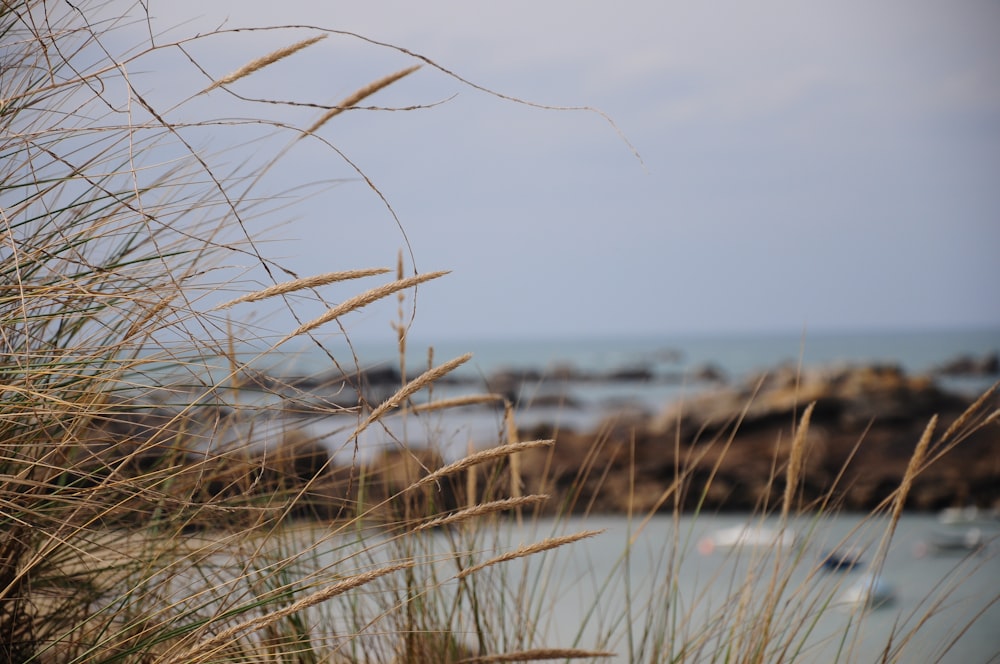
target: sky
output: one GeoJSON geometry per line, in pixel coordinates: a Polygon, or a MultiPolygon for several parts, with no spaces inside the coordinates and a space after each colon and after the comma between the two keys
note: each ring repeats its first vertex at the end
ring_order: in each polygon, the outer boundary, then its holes
{"type": "MultiPolygon", "coordinates": [[[[446,71],[428,65],[363,102],[382,107],[422,106],[418,110],[345,112],[318,132],[326,142],[300,141],[271,174],[275,190],[320,180],[334,183],[303,200],[270,207],[260,222],[271,242],[263,246],[301,275],[394,264],[405,247],[407,271],[451,270],[449,275],[420,286],[411,332],[415,338],[440,339],[817,331],[1000,326],[1000,6],[993,0],[848,2],[527,2],[369,2],[149,0],[152,29],[164,43],[214,28],[300,24],[353,32],[424,55],[446,71]]],[[[332,104],[371,81],[418,61],[402,52],[336,34],[230,87],[243,94],[332,104]]],[[[267,52],[319,33],[304,28],[282,32],[246,32],[188,45],[210,76],[221,76],[267,52]]],[[[187,63],[175,57],[145,71],[145,85],[167,105],[206,86],[187,63]]],[[[389,334],[398,303],[392,298],[341,320],[352,334],[389,334]]],[[[230,97],[219,89],[178,109],[172,119],[192,112],[229,113],[230,97]]],[[[302,128],[319,115],[316,109],[258,106],[259,111],[302,128]]],[[[389,280],[378,276],[323,291],[334,302],[389,280]]],[[[294,325],[286,312],[256,314],[278,329],[294,325]]],[[[208,150],[226,147],[222,134],[205,138],[208,150]]],[[[136,39],[151,28],[135,23],[136,39]]]]}

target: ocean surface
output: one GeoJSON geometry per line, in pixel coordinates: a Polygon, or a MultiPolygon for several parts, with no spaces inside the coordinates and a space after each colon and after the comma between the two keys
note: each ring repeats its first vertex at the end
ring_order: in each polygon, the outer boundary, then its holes
{"type": "MultiPolygon", "coordinates": [[[[612,338],[524,339],[508,340],[484,339],[427,344],[408,342],[405,371],[411,377],[428,368],[430,350],[434,366],[471,352],[473,358],[450,375],[464,380],[456,386],[443,381],[429,393],[425,391],[412,398],[417,402],[485,392],[485,382],[501,372],[531,374],[516,394],[508,395],[515,403],[517,424],[525,429],[540,424],[583,430],[593,429],[602,419],[627,407],[655,414],[677,401],[723,385],[737,385],[759,374],[784,366],[809,368],[843,365],[883,364],[897,366],[910,375],[929,374],[960,357],[980,358],[1000,351],[1000,329],[943,330],[784,334],[623,336],[612,338]],[[647,380],[566,380],[565,376],[604,376],[638,369],[648,372],[647,380]],[[708,368],[719,380],[707,381],[702,378],[708,368]]],[[[420,417],[388,418],[382,427],[369,428],[360,440],[363,453],[405,441],[415,445],[434,444],[448,456],[464,453],[468,447],[495,443],[503,425],[501,412],[480,407],[456,409],[420,417]]],[[[369,344],[355,340],[352,348],[333,340],[327,347],[342,368],[400,367],[398,349],[394,344],[369,344]]],[[[330,358],[309,346],[303,352],[284,356],[271,370],[286,375],[316,375],[334,368],[330,358]]],[[[956,376],[934,375],[941,387],[975,397],[999,379],[998,375],[956,376]]],[[[342,448],[340,437],[353,430],[350,422],[313,421],[299,423],[326,440],[334,451],[342,448]]]]}
{"type": "MultiPolygon", "coordinates": [[[[451,615],[450,628],[466,643],[476,643],[477,629],[489,634],[531,634],[526,643],[508,645],[506,649],[570,647],[613,651],[618,656],[599,660],[616,662],[727,661],[725,648],[762,630],[759,615],[770,612],[774,617],[766,661],[776,661],[784,648],[786,661],[826,663],[871,662],[983,664],[1000,661],[1000,522],[992,515],[979,524],[944,524],[934,515],[903,515],[890,541],[887,537],[888,519],[851,514],[792,518],[783,531],[776,518],[762,520],[750,515],[657,516],[648,521],[608,516],[533,521],[518,527],[512,520],[478,531],[473,521],[453,530],[434,531],[373,546],[378,539],[331,538],[325,528],[307,528],[299,533],[311,564],[349,571],[411,558],[433,569],[416,574],[438,588],[420,602],[451,615]],[[526,545],[586,530],[600,530],[599,534],[555,549],[490,566],[476,573],[475,584],[483,619],[473,622],[467,588],[457,604],[459,562],[464,568],[526,545]],[[788,546],[704,546],[712,538],[744,526],[795,536],[788,546]],[[948,532],[966,535],[971,527],[981,534],[982,548],[936,551],[928,545],[948,532]],[[833,550],[855,550],[858,564],[853,569],[829,570],[821,563],[833,550]],[[853,590],[859,585],[873,590],[872,578],[878,579],[878,596],[867,602],[853,590]]],[[[367,586],[364,593],[318,607],[311,621],[333,634],[393,630],[392,625],[357,619],[400,601],[402,579],[387,577],[384,585],[367,586]]]]}
{"type": "MultiPolygon", "coordinates": [[[[872,363],[895,364],[914,374],[927,372],[959,356],[979,356],[1000,351],[1000,328],[975,329],[954,329],[784,334],[775,333],[675,335],[522,339],[475,339],[429,344],[410,341],[408,362],[414,366],[426,365],[426,349],[433,346],[438,362],[470,351],[474,358],[464,370],[488,374],[497,368],[518,367],[550,368],[568,364],[585,369],[602,370],[650,363],[664,368],[695,369],[707,364],[717,365],[734,377],[741,377],[782,364],[802,362],[803,367],[841,363],[872,363]]],[[[395,357],[395,350],[360,344],[356,347],[378,359],[389,360],[395,357]]]]}
{"type": "MultiPolygon", "coordinates": [[[[748,602],[751,614],[760,611],[773,578],[788,579],[778,602],[776,634],[801,652],[798,662],[877,662],[889,642],[897,650],[889,661],[965,663],[999,661],[1000,642],[1000,522],[993,521],[979,530],[990,544],[976,551],[934,551],[932,543],[949,531],[932,515],[905,515],[899,523],[881,565],[876,564],[878,547],[886,533],[887,521],[850,513],[817,520],[799,519],[788,528],[798,540],[790,547],[754,546],[709,549],[702,544],[716,535],[747,526],[777,530],[778,522],[745,515],[656,517],[641,531],[619,516],[570,520],[572,528],[605,528],[603,536],[577,543],[562,562],[553,561],[565,591],[550,611],[553,632],[564,639],[579,637],[583,645],[601,632],[596,626],[631,607],[630,626],[612,650],[628,653],[628,633],[635,644],[653,618],[651,631],[675,629],[679,641],[697,640],[708,625],[726,624],[739,614],[738,602],[748,602]],[[859,550],[860,565],[849,571],[830,571],[820,563],[832,550],[859,550]],[[887,594],[883,603],[859,604],[850,596],[858,584],[870,583],[873,574],[887,594]],[[582,626],[596,601],[606,616],[582,626]],[[626,571],[623,542],[633,539],[626,571]],[[674,566],[668,566],[670,551],[677,546],[674,566]]],[[[953,533],[967,533],[972,526],[951,526],[953,533]]],[[[707,651],[717,657],[719,648],[709,646],[707,651]]],[[[630,657],[622,656],[613,661],[628,662],[630,657]]]]}
{"type": "MultiPolygon", "coordinates": [[[[718,365],[735,376],[768,369],[778,364],[801,361],[806,366],[844,362],[861,363],[874,362],[898,364],[911,373],[926,372],[958,356],[1000,352],[1000,328],[974,328],[885,331],[717,334],[687,335],[626,335],[607,337],[476,339],[437,341],[409,340],[407,363],[412,367],[426,366],[428,349],[432,347],[437,363],[470,352],[474,359],[458,371],[488,374],[499,368],[520,367],[550,368],[567,364],[596,370],[650,363],[679,368],[695,368],[709,363],[718,365]]],[[[369,342],[353,339],[353,347],[364,365],[381,362],[397,363],[397,345],[369,342]]],[[[310,346],[304,346],[297,359],[281,358],[287,370],[317,370],[326,360],[310,346]]],[[[341,361],[349,357],[345,343],[335,339],[327,343],[341,361]]]]}
{"type": "MultiPolygon", "coordinates": [[[[621,654],[614,662],[655,661],[642,648],[661,636],[675,655],[680,643],[693,643],[720,625],[737,631],[748,622],[738,617],[740,611],[758,612],[776,571],[789,582],[779,595],[776,628],[802,662],[877,662],[888,649],[890,662],[1000,663],[1000,523],[993,514],[976,524],[945,524],[935,515],[904,514],[880,564],[876,554],[888,524],[855,514],[830,515],[818,523],[802,517],[788,527],[800,537],[792,548],[702,546],[730,527],[759,523],[753,515],[705,515],[699,517],[658,515],[642,528],[623,517],[601,516],[527,525],[501,524],[499,533],[462,543],[462,531],[433,531],[421,540],[420,560],[438,560],[445,583],[455,569],[449,554],[456,546],[474,553],[477,561],[555,534],[596,527],[605,533],[539,556],[504,563],[483,574],[481,587],[496,604],[487,611],[508,621],[507,630],[537,629],[533,647],[606,647],[621,654]],[[841,601],[866,572],[875,572],[891,593],[879,606],[859,606],[841,601]],[[824,573],[819,563],[831,550],[848,548],[860,550],[860,569],[824,573]],[[514,604],[512,593],[534,593],[528,612],[505,613],[514,604]]],[[[544,422],[584,429],[624,405],[656,412],[677,400],[720,385],[697,379],[710,366],[726,385],[735,385],[760,372],[789,364],[808,368],[849,364],[892,364],[911,375],[933,374],[943,387],[975,396],[1000,376],[941,376],[935,370],[960,357],[980,358],[1000,351],[1000,329],[829,334],[629,337],[596,339],[474,340],[435,344],[434,365],[471,352],[474,358],[454,372],[469,381],[435,387],[433,393],[414,396],[418,403],[482,390],[478,382],[504,371],[536,373],[515,398],[519,425],[544,422]],[[653,377],[643,381],[565,381],[568,367],[576,375],[607,375],[623,369],[647,368],[653,377]],[[561,394],[563,402],[541,398],[561,394]]],[[[432,444],[449,456],[463,455],[469,447],[495,445],[503,431],[502,413],[471,408],[423,415],[392,416],[349,443],[357,418],[303,417],[293,424],[311,429],[337,453],[364,455],[388,446],[432,444]]],[[[356,343],[350,352],[328,345],[342,367],[371,367],[399,366],[395,347],[356,343]]],[[[308,349],[268,369],[286,376],[318,375],[331,369],[330,358],[308,349]]],[[[350,556],[348,543],[327,544],[322,527],[316,532],[318,565],[339,565],[350,556]]],[[[329,603],[317,619],[340,633],[349,633],[350,624],[337,625],[353,608],[329,603]]],[[[427,367],[428,346],[410,342],[406,364],[410,376],[427,367]]],[[[699,662],[723,652],[725,641],[708,641],[699,662]]],[[[403,555],[387,547],[388,560],[403,555]]]]}

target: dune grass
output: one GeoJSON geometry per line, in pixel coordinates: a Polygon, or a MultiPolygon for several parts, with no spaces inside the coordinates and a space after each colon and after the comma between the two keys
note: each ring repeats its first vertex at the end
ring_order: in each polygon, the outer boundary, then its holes
{"type": "MultiPolygon", "coordinates": [[[[679,497],[691,484],[684,466],[656,503],[674,520],[673,538],[660,556],[655,584],[630,563],[653,514],[630,514],[620,557],[583,614],[579,632],[555,643],[547,626],[560,588],[561,551],[603,534],[568,517],[540,518],[547,486],[524,487],[520,470],[527,454],[545,463],[552,440],[520,440],[511,405],[495,394],[414,401],[469,358],[433,361],[412,379],[406,367],[406,297],[446,273],[405,273],[401,255],[396,268],[360,267],[305,277],[267,257],[254,225],[272,213],[267,182],[298,141],[314,141],[354,168],[321,133],[334,118],[433,61],[390,46],[411,62],[333,105],[312,105],[298,124],[261,116],[251,124],[284,138],[258,162],[227,167],[224,152],[208,153],[196,139],[206,129],[246,142],[245,125],[233,119],[171,120],[210,95],[230,94],[255,110],[261,101],[239,95],[238,85],[289,59],[304,57],[332,31],[286,29],[287,43],[222,77],[190,55],[193,47],[227,33],[215,33],[167,43],[151,36],[137,48],[115,52],[118,31],[143,15],[97,20],[101,6],[27,1],[5,3],[0,13],[3,98],[0,102],[0,334],[0,662],[470,662],[568,660],[810,662],[809,635],[833,598],[795,576],[811,564],[800,548],[765,551],[730,574],[728,600],[721,606],[687,605],[677,586],[683,562],[695,555],[693,530],[683,526],[679,497]],[[360,369],[363,359],[328,348],[323,334],[342,337],[352,312],[392,296],[399,298],[400,386],[393,394],[348,405],[318,398],[307,387],[276,382],[262,369],[292,340],[309,340],[340,370],[360,369]],[[456,460],[409,446],[404,429],[394,430],[399,444],[372,464],[358,453],[348,464],[333,459],[327,446],[350,459],[365,431],[399,415],[433,439],[435,416],[485,402],[499,406],[497,441],[456,460]],[[146,61],[168,52],[190,57],[191,95],[159,108],[135,82],[146,61]],[[298,326],[275,333],[231,318],[264,301],[284,302],[298,326]],[[310,415],[337,423],[318,437],[289,419],[289,396],[310,399],[310,415]],[[612,588],[623,584],[629,596],[624,608],[603,604],[612,588]],[[327,289],[357,282],[356,294],[335,298],[327,289]]],[[[914,476],[968,432],[996,420],[981,400],[937,440],[932,420],[893,499],[868,519],[884,535],[875,558],[884,558],[914,476]]],[[[836,505],[797,506],[796,495],[810,411],[806,409],[795,437],[780,506],[761,506],[760,518],[817,532],[836,505]]],[[[896,662],[916,623],[887,642],[884,659],[896,662]]],[[[849,628],[837,653],[851,662],[854,633],[849,628]]],[[[602,469],[583,458],[576,486],[602,469]]],[[[269,105],[299,112],[300,104],[271,101],[269,105]]],[[[343,390],[364,393],[363,386],[345,379],[343,390]]]]}

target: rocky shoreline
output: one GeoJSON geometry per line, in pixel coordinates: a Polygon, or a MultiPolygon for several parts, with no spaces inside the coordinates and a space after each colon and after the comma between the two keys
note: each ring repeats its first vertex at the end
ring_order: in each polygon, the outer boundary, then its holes
{"type": "MultiPolygon", "coordinates": [[[[520,453],[516,463],[520,492],[549,494],[543,513],[570,512],[617,514],[655,510],[749,511],[776,507],[784,491],[784,471],[796,425],[806,405],[815,402],[806,442],[802,481],[796,495],[803,510],[824,506],[869,511],[883,505],[899,485],[914,448],[933,415],[938,417],[926,466],[915,480],[905,507],[918,512],[961,506],[1000,507],[1000,398],[995,391],[970,411],[974,398],[942,388],[941,377],[959,375],[996,376],[997,358],[958,358],[933,375],[909,376],[897,366],[870,364],[799,369],[783,366],[734,384],[708,366],[698,377],[703,391],[652,414],[625,404],[590,430],[579,431],[544,423],[516,432],[520,440],[553,439],[553,446],[520,453]]],[[[203,430],[161,408],[96,421],[81,438],[92,462],[75,468],[81,483],[100,481],[112,473],[135,478],[147,473],[173,473],[171,504],[203,507],[176,517],[196,528],[260,517],[262,499],[270,511],[329,520],[347,515],[360,501],[398,517],[396,493],[445,461],[432,451],[396,449],[378,454],[364,466],[337,464],[323,445],[293,429],[268,451],[235,448],[201,455],[176,442],[185,437],[211,436],[231,413],[213,406],[211,416],[195,409],[203,430]],[[287,505],[274,496],[290,497],[287,505]]],[[[383,398],[398,388],[403,378],[393,369],[363,374],[295,380],[255,376],[259,388],[293,393],[299,408],[306,399],[354,413],[359,400],[383,398]]],[[[471,501],[505,497],[514,492],[509,458],[478,468],[476,477],[459,476],[418,498],[434,511],[466,506],[471,501]]],[[[567,368],[556,377],[568,387],[584,381],[648,381],[662,378],[638,366],[599,375],[584,375],[567,368]]],[[[486,378],[483,387],[510,398],[538,373],[509,371],[486,378]]],[[[141,504],[131,511],[142,515],[141,504]]]]}
{"type": "Polygon", "coordinates": [[[895,366],[864,365],[821,368],[801,372],[786,366],[736,385],[716,388],[671,406],[650,417],[608,418],[596,433],[557,432],[551,467],[557,483],[570,484],[577,475],[578,458],[591,458],[594,470],[583,493],[595,496],[589,509],[604,512],[657,509],[665,489],[681,474],[680,490],[660,508],[695,509],[745,511],[776,506],[784,492],[784,472],[798,420],[808,403],[815,403],[806,439],[802,483],[797,495],[803,508],[831,504],[843,509],[869,511],[880,507],[898,487],[916,445],[933,415],[938,415],[928,464],[914,481],[906,507],[915,511],[934,511],[953,506],[973,504],[993,508],[1000,506],[1000,422],[995,418],[1000,399],[994,392],[969,415],[965,415],[975,399],[944,390],[932,376],[909,376],[895,366]],[[947,431],[958,422],[957,431],[947,431]]]}

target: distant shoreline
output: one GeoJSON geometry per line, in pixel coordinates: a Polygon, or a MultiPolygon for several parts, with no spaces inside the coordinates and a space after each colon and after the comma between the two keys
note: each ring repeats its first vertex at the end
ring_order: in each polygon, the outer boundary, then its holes
{"type": "MultiPolygon", "coordinates": [[[[805,445],[802,486],[796,492],[801,508],[824,504],[851,511],[872,511],[890,499],[905,474],[910,456],[933,416],[938,417],[936,446],[950,450],[915,477],[906,509],[923,513],[972,504],[991,509],[1000,508],[1000,464],[995,464],[998,421],[987,421],[991,409],[1000,409],[1000,395],[993,393],[968,414],[975,397],[950,392],[931,376],[908,374],[897,366],[876,363],[806,368],[784,365],[750,379],[710,382],[687,398],[655,411],[623,404],[592,425],[580,427],[539,417],[525,424],[522,411],[514,410],[520,440],[552,439],[553,447],[519,454],[522,491],[551,495],[543,515],[558,509],[584,509],[589,513],[618,514],[666,509],[752,512],[781,502],[784,467],[805,407],[815,403],[805,445]],[[672,485],[677,493],[675,501],[659,502],[672,485]],[[572,507],[569,492],[588,497],[572,507]]],[[[369,500],[391,504],[391,496],[414,479],[411,474],[449,462],[438,445],[413,440],[370,448],[371,441],[358,441],[366,452],[361,458],[333,459],[330,444],[346,444],[342,438],[316,439],[307,431],[310,418],[325,420],[341,408],[345,419],[342,436],[348,436],[367,409],[389,399],[402,382],[400,375],[384,371],[350,379],[335,377],[320,383],[265,382],[260,385],[276,395],[282,389],[315,400],[314,406],[297,402],[292,411],[279,403],[261,410],[266,418],[282,413],[277,444],[247,452],[242,465],[234,466],[221,442],[214,486],[193,489],[226,500],[230,474],[258,473],[260,497],[267,495],[269,487],[307,485],[311,488],[297,509],[322,519],[331,517],[353,497],[342,493],[359,471],[351,463],[363,464],[365,477],[401,478],[365,489],[369,500]],[[335,403],[360,387],[371,407],[352,402],[335,403]]],[[[136,442],[149,430],[169,438],[176,416],[162,406],[120,430],[106,432],[136,442]]],[[[482,405],[501,423],[505,404],[515,407],[524,386],[516,381],[538,376],[506,375],[511,396],[482,405]]],[[[198,422],[226,421],[225,411],[209,416],[197,408],[188,412],[194,423],[176,420],[177,435],[211,437],[211,430],[199,434],[198,422]]],[[[457,509],[471,500],[458,484],[437,498],[440,509],[457,509]]],[[[191,467],[215,467],[212,451],[193,455],[191,467]]],[[[156,446],[146,444],[147,456],[135,459],[138,469],[163,462],[153,457],[156,446]]],[[[495,425],[493,439],[468,440],[480,448],[503,443],[495,425]]],[[[478,468],[480,488],[496,469],[478,468]]],[[[994,355],[986,380],[1000,379],[994,355]]],[[[400,421],[386,420],[387,431],[403,432],[400,421]]],[[[504,396],[488,379],[480,393],[494,392],[504,396]]],[[[422,428],[416,419],[408,430],[414,435],[422,428]]],[[[233,429],[233,442],[248,443],[233,429]]],[[[634,374],[619,379],[643,381],[634,374]]]]}

